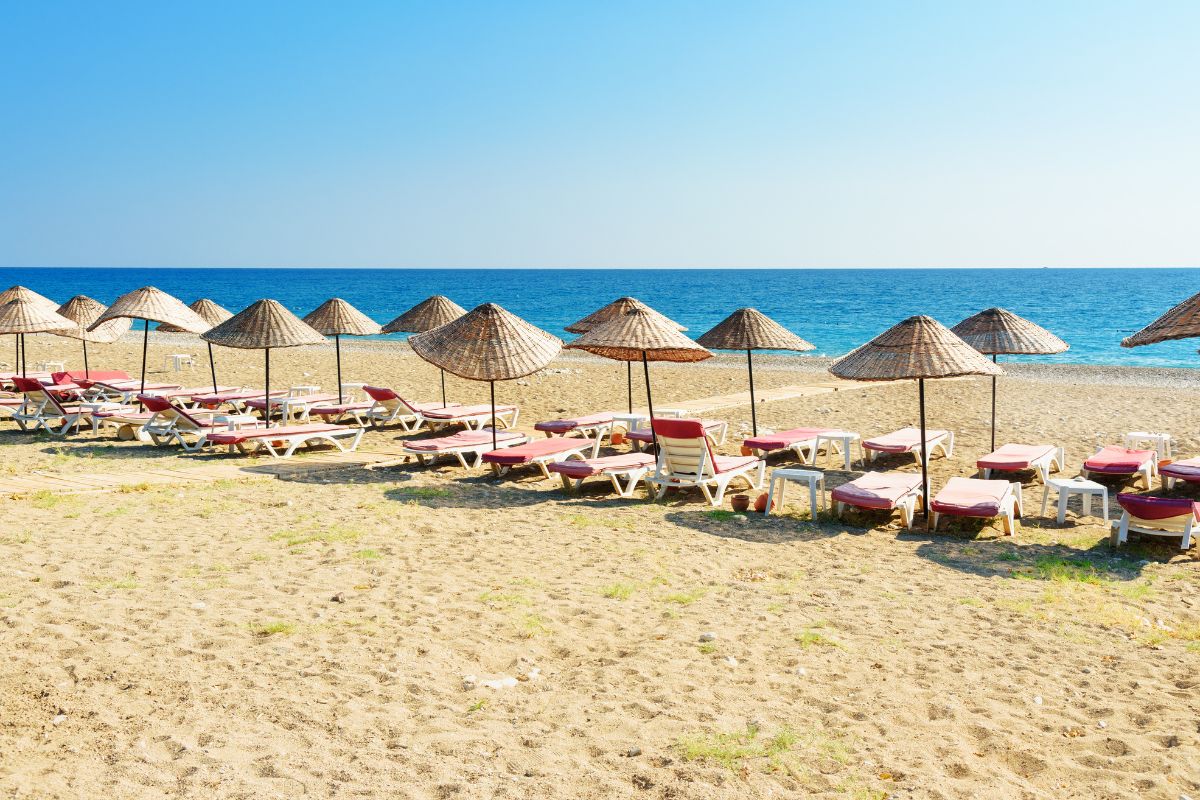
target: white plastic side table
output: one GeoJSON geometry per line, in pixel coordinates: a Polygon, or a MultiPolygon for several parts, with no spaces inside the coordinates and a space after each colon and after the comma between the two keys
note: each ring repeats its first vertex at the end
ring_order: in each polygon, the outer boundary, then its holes
{"type": "Polygon", "coordinates": [[[1143,443],[1151,444],[1157,452],[1159,460],[1170,458],[1172,451],[1171,443],[1172,439],[1171,435],[1166,433],[1157,433],[1137,431],[1127,433],[1124,438],[1124,447],[1131,449],[1136,449],[1143,443]]]}
{"type": "Polygon", "coordinates": [[[825,492],[824,473],[820,471],[789,468],[778,468],[773,470],[771,474],[766,509],[766,514],[771,514],[777,496],[780,510],[783,505],[786,486],[788,482],[807,483],[809,489],[811,518],[815,521],[818,511],[818,506],[825,507],[825,492]]]}
{"type": "Polygon", "coordinates": [[[1107,488],[1101,484],[1079,477],[1072,479],[1051,479],[1047,482],[1042,505],[1041,516],[1045,517],[1051,488],[1055,489],[1058,493],[1058,501],[1057,522],[1061,524],[1065,523],[1065,516],[1069,499],[1072,494],[1078,494],[1082,496],[1082,512],[1085,516],[1090,515],[1091,498],[1094,494],[1102,499],[1103,509],[1103,518],[1106,524],[1110,521],[1109,512],[1108,492],[1107,488]]]}
{"type": "Polygon", "coordinates": [[[839,431],[828,431],[821,433],[816,436],[810,464],[815,465],[818,451],[820,450],[823,441],[828,442],[830,446],[826,458],[832,458],[834,450],[833,443],[840,443],[840,448],[844,458],[844,470],[849,471],[853,462],[852,453],[853,443],[858,442],[859,446],[860,460],[866,459],[861,443],[861,437],[857,432],[839,431]]]}

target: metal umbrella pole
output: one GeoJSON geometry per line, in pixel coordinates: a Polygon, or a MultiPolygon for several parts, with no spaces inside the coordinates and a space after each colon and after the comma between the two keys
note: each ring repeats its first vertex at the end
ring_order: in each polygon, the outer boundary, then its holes
{"type": "Polygon", "coordinates": [[[631,415],[633,410],[632,389],[632,361],[627,361],[627,387],[628,407],[628,411],[631,415]]]}
{"type": "Polygon", "coordinates": [[[446,390],[445,379],[445,369],[439,368],[441,383],[441,394],[444,408],[447,404],[446,390]]]}
{"type": "Polygon", "coordinates": [[[211,342],[206,342],[208,347],[208,351],[210,363],[210,370],[212,379],[214,395],[218,392],[217,379],[215,371],[215,361],[211,342]]]}
{"type": "MultiPolygon", "coordinates": [[[[992,392],[991,415],[991,451],[994,452],[996,448],[995,442],[996,418],[996,389],[997,383],[995,374],[991,376],[992,392]]],[[[993,364],[997,363],[997,354],[992,354],[993,364]]]]}
{"type": "Polygon", "coordinates": [[[334,333],[335,343],[336,358],[337,370],[338,400],[339,405],[343,403],[342,380],[342,375],[340,353],[340,334],[334,333]]]}
{"type": "Polygon", "coordinates": [[[87,380],[90,376],[87,346],[87,339],[82,339],[83,358],[85,367],[85,380],[87,380]]]}
{"type": "Polygon", "coordinates": [[[265,383],[264,406],[264,416],[267,428],[271,428],[270,385],[270,348],[264,348],[265,358],[265,383]]]}
{"type": "Polygon", "coordinates": [[[497,428],[495,396],[495,381],[489,381],[490,389],[491,411],[492,418],[491,422],[493,446],[493,450],[498,449],[497,440],[497,428]]]}
{"type": "Polygon", "coordinates": [[[926,437],[925,392],[924,379],[918,379],[921,445],[922,489],[922,507],[925,515],[927,530],[930,526],[931,516],[929,512],[929,484],[927,467],[928,463],[928,457],[926,437]]]}
{"type": "Polygon", "coordinates": [[[753,373],[752,350],[746,349],[749,378],[749,387],[751,403],[752,421],[752,434],[757,437],[757,427],[756,414],[755,397],[753,373]]]}

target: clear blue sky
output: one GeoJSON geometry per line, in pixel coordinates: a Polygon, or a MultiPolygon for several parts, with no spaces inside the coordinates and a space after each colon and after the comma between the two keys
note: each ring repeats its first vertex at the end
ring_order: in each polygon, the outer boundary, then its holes
{"type": "Polygon", "coordinates": [[[583,3],[54,2],[6,3],[0,28],[0,265],[226,266],[1200,266],[1200,2],[1159,2],[706,2],[702,0],[583,3]]]}

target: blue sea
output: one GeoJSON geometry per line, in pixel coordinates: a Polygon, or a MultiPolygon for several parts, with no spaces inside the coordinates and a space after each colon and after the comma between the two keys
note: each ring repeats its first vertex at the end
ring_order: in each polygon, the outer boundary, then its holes
{"type": "Polygon", "coordinates": [[[431,294],[444,294],[468,309],[483,302],[495,302],[544,329],[569,339],[562,328],[621,295],[633,295],[687,327],[697,337],[738,307],[753,306],[816,345],[816,355],[840,356],[911,314],[928,314],[949,326],[986,307],[1001,306],[1037,322],[1072,345],[1064,354],[1024,359],[1048,362],[1184,367],[1200,367],[1199,340],[1185,340],[1132,349],[1120,348],[1120,340],[1200,290],[1200,269],[847,269],[747,270],[297,269],[0,268],[0,288],[20,283],[61,303],[80,292],[107,304],[131,289],[151,284],[188,302],[206,296],[235,312],[261,297],[272,297],[302,316],[330,297],[342,297],[379,322],[386,322],[431,294]]]}

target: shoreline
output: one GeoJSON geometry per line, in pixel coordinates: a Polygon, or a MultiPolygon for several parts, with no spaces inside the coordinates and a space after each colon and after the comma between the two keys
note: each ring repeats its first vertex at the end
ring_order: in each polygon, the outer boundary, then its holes
{"type": "MultiPolygon", "coordinates": [[[[1200,390],[1200,355],[1195,368],[1067,363],[999,362],[1008,377],[1053,384],[1175,388],[1200,390]]],[[[828,368],[837,358],[799,354],[755,353],[754,370],[765,372],[794,371],[805,374],[828,374],[828,368]]],[[[341,343],[343,352],[380,352],[407,357],[414,355],[404,339],[383,340],[379,339],[357,340],[347,337],[341,343]]],[[[714,369],[745,368],[745,354],[721,351],[704,361],[687,364],[687,368],[714,369]]],[[[177,344],[203,347],[204,342],[193,335],[151,331],[150,345],[177,344]]],[[[598,364],[614,362],[601,357],[577,351],[563,350],[555,362],[598,364]]],[[[129,331],[118,341],[123,344],[141,344],[141,332],[129,331]]],[[[333,349],[331,340],[327,345],[317,345],[297,349],[302,350],[333,349]]],[[[101,353],[104,345],[98,345],[92,352],[101,353]]]]}

